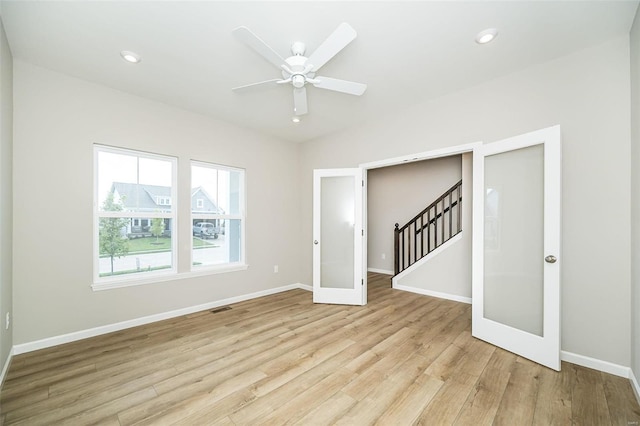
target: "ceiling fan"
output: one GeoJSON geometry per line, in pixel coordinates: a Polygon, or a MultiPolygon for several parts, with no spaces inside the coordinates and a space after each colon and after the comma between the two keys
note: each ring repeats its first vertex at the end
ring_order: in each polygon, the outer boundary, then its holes
{"type": "Polygon", "coordinates": [[[253,49],[282,72],[283,79],[273,79],[232,88],[233,91],[241,91],[263,85],[282,85],[290,83],[293,87],[294,109],[295,117],[308,113],[306,89],[307,83],[319,88],[359,96],[365,92],[367,85],[365,84],[316,75],[317,71],[345,47],[356,38],[357,34],[353,28],[347,23],[342,23],[336,29],[309,57],[304,56],[306,48],[305,44],[301,42],[296,42],[291,45],[292,56],[284,59],[249,29],[242,26],[232,31],[235,37],[253,49]]]}

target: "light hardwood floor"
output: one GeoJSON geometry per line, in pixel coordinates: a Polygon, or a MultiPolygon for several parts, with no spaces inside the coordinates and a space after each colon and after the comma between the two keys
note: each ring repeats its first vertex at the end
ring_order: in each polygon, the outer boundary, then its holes
{"type": "Polygon", "coordinates": [[[470,337],[470,305],[392,290],[388,276],[371,274],[368,305],[364,307],[314,305],[308,292],[297,290],[231,305],[231,309],[214,312],[206,311],[14,357],[0,396],[0,418],[7,424],[42,425],[64,424],[85,425],[178,424],[182,425],[327,424],[352,425],[458,424],[463,425],[501,424],[510,425],[638,425],[640,410],[628,380],[563,362],[560,374],[470,337]]]}

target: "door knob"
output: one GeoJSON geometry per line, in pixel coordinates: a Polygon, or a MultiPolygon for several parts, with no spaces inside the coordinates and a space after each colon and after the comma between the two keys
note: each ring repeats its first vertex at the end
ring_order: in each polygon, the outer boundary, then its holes
{"type": "Polygon", "coordinates": [[[556,257],[552,255],[549,255],[545,257],[545,262],[550,263],[554,263],[558,260],[557,259],[556,257]]]}
{"type": "Polygon", "coordinates": [[[314,244],[317,245],[318,244],[318,240],[314,240],[314,244]]]}

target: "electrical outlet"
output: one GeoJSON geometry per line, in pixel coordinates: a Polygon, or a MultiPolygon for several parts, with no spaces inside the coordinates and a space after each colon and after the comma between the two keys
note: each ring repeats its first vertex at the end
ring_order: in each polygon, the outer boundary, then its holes
{"type": "Polygon", "coordinates": [[[381,255],[382,260],[385,260],[386,259],[386,255],[387,254],[383,253],[381,255]]]}
{"type": "Polygon", "coordinates": [[[274,265],[273,270],[274,273],[278,273],[279,271],[279,267],[278,265],[274,265]]]}
{"type": "Polygon", "coordinates": [[[5,329],[8,330],[10,325],[10,314],[8,311],[6,314],[5,327],[5,329]]]}

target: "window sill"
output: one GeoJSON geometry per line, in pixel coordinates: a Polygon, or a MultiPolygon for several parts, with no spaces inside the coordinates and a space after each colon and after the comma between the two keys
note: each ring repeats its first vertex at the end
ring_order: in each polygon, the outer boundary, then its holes
{"type": "Polygon", "coordinates": [[[126,287],[153,284],[163,282],[174,281],[224,273],[247,270],[250,265],[244,264],[234,264],[215,267],[215,266],[187,272],[166,274],[149,276],[143,278],[101,282],[95,282],[91,285],[92,291],[100,291],[126,287]]]}

